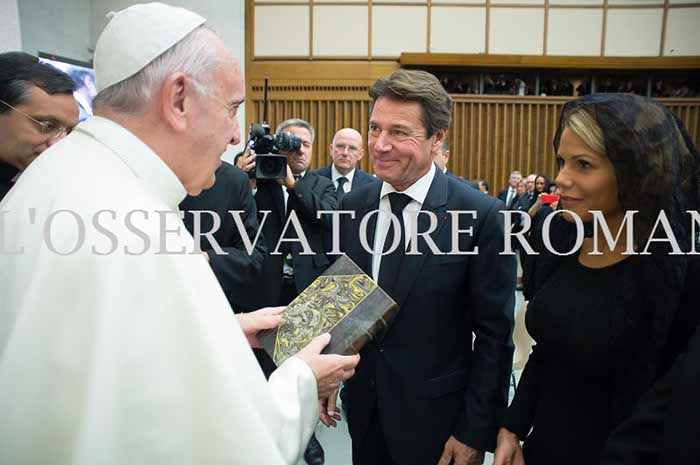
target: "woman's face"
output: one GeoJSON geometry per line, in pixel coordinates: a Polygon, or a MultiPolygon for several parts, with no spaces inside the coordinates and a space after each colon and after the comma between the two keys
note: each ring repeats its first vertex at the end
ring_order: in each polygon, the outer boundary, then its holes
{"type": "Polygon", "coordinates": [[[522,180],[518,182],[516,186],[516,193],[517,195],[521,195],[525,193],[527,189],[526,183],[522,180]]]}
{"type": "Polygon", "coordinates": [[[537,177],[535,181],[535,188],[536,192],[540,193],[545,191],[546,181],[544,177],[537,177]]]}
{"type": "MultiPolygon", "coordinates": [[[[618,199],[618,192],[617,179],[613,165],[607,156],[596,152],[589,148],[579,137],[567,128],[562,132],[557,158],[559,173],[556,179],[556,183],[560,190],[562,208],[574,212],[585,222],[591,222],[593,217],[590,211],[601,211],[605,217],[607,221],[618,216],[622,217],[622,209],[618,199]]],[[[566,219],[572,220],[565,214],[566,219]]]]}
{"type": "Polygon", "coordinates": [[[478,185],[479,189],[480,192],[484,193],[488,193],[488,192],[485,185],[482,181],[479,181],[478,185]]]}

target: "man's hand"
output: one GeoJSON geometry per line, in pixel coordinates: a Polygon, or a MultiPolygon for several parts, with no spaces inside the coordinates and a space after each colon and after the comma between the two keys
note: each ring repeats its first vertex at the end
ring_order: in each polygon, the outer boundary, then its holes
{"type": "Polygon", "coordinates": [[[497,446],[494,457],[493,465],[525,465],[525,463],[522,451],[518,437],[515,434],[504,428],[501,428],[498,434],[497,441],[497,446]]]}
{"type": "Polygon", "coordinates": [[[249,149],[251,148],[246,148],[244,152],[236,161],[236,165],[244,171],[248,172],[253,169],[256,165],[255,158],[256,160],[256,154],[249,149]]]}
{"type": "Polygon", "coordinates": [[[254,312],[244,313],[237,314],[239,324],[252,348],[260,348],[261,345],[257,338],[257,334],[262,330],[274,328],[278,326],[282,318],[282,314],[286,307],[270,307],[261,309],[254,312]]]}
{"type": "Polygon", "coordinates": [[[484,460],[484,452],[473,449],[458,441],[454,436],[450,436],[445,445],[443,453],[437,465],[482,465],[484,460]]]}
{"type": "Polygon", "coordinates": [[[328,427],[337,427],[337,422],[342,420],[340,413],[340,409],[337,408],[337,398],[339,390],[335,390],[328,398],[323,399],[319,399],[319,405],[320,419],[323,424],[328,427]]]}
{"type": "Polygon", "coordinates": [[[323,355],[320,353],[330,341],[331,335],[327,333],[315,338],[304,348],[295,355],[309,365],[317,381],[318,393],[319,399],[328,398],[333,392],[339,388],[341,383],[353,376],[355,372],[355,368],[359,362],[360,358],[359,354],[351,356],[331,355],[333,354],[323,355]]]}
{"type": "Polygon", "coordinates": [[[283,179],[279,179],[277,180],[280,185],[286,186],[287,189],[293,189],[296,183],[293,174],[289,165],[287,163],[287,173],[285,178],[283,179]]]}

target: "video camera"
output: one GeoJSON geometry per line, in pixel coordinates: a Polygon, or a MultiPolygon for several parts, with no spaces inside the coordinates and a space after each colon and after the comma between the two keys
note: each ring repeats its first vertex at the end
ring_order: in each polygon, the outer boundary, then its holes
{"type": "Polygon", "coordinates": [[[249,176],[259,180],[278,179],[284,179],[287,174],[287,156],[279,152],[292,152],[301,149],[301,138],[288,133],[283,133],[271,134],[270,125],[263,123],[253,123],[250,128],[249,135],[249,145],[251,149],[256,155],[256,165],[254,169],[249,172],[249,176]]]}
{"type": "Polygon", "coordinates": [[[250,126],[248,147],[256,154],[256,168],[248,172],[249,177],[264,180],[285,179],[287,174],[287,156],[279,152],[293,152],[299,150],[302,142],[299,137],[286,133],[271,134],[270,126],[266,123],[267,117],[267,100],[268,81],[267,77],[264,81],[263,94],[263,123],[254,123],[250,126]]]}

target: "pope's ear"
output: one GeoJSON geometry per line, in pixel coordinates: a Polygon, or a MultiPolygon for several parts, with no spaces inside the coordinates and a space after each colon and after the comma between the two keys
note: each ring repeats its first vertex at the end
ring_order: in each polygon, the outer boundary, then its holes
{"type": "Polygon", "coordinates": [[[167,124],[175,131],[180,132],[184,132],[188,130],[187,113],[191,108],[192,98],[195,92],[193,83],[191,79],[183,73],[176,73],[166,78],[161,88],[160,97],[161,112],[163,120],[167,124]]]}

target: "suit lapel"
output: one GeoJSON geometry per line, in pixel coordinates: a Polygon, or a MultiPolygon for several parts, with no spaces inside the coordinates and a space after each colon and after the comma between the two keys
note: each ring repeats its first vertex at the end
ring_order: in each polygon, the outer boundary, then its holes
{"type": "MultiPolygon", "coordinates": [[[[426,260],[432,253],[426,241],[419,239],[418,244],[419,255],[406,255],[402,264],[402,270],[395,286],[395,293],[397,303],[401,309],[415,283],[426,260]]],[[[422,207],[421,211],[429,211],[436,215],[438,222],[436,228],[430,235],[434,243],[439,246],[438,238],[447,218],[446,208],[448,191],[448,181],[447,176],[437,170],[435,176],[422,207]]],[[[428,231],[430,224],[430,216],[425,213],[418,215],[417,232],[428,231]]],[[[384,338],[393,325],[394,319],[388,325],[381,335],[380,340],[384,338]]]]}
{"type": "Polygon", "coordinates": [[[270,192],[271,190],[272,200],[274,205],[280,221],[283,226],[286,219],[286,211],[285,207],[284,198],[283,187],[276,183],[271,186],[270,192]]]}
{"type": "MultiPolygon", "coordinates": [[[[356,211],[356,215],[354,223],[357,227],[354,236],[359,239],[348,244],[357,248],[358,252],[357,256],[361,257],[361,261],[358,264],[370,277],[372,273],[372,254],[366,251],[359,240],[360,235],[360,224],[363,218],[370,213],[379,209],[380,194],[382,183],[377,183],[376,189],[373,187],[365,198],[364,203],[356,211]]],[[[377,220],[377,215],[375,212],[368,221],[366,231],[367,243],[371,251],[374,245],[375,232],[377,220]]]]}

